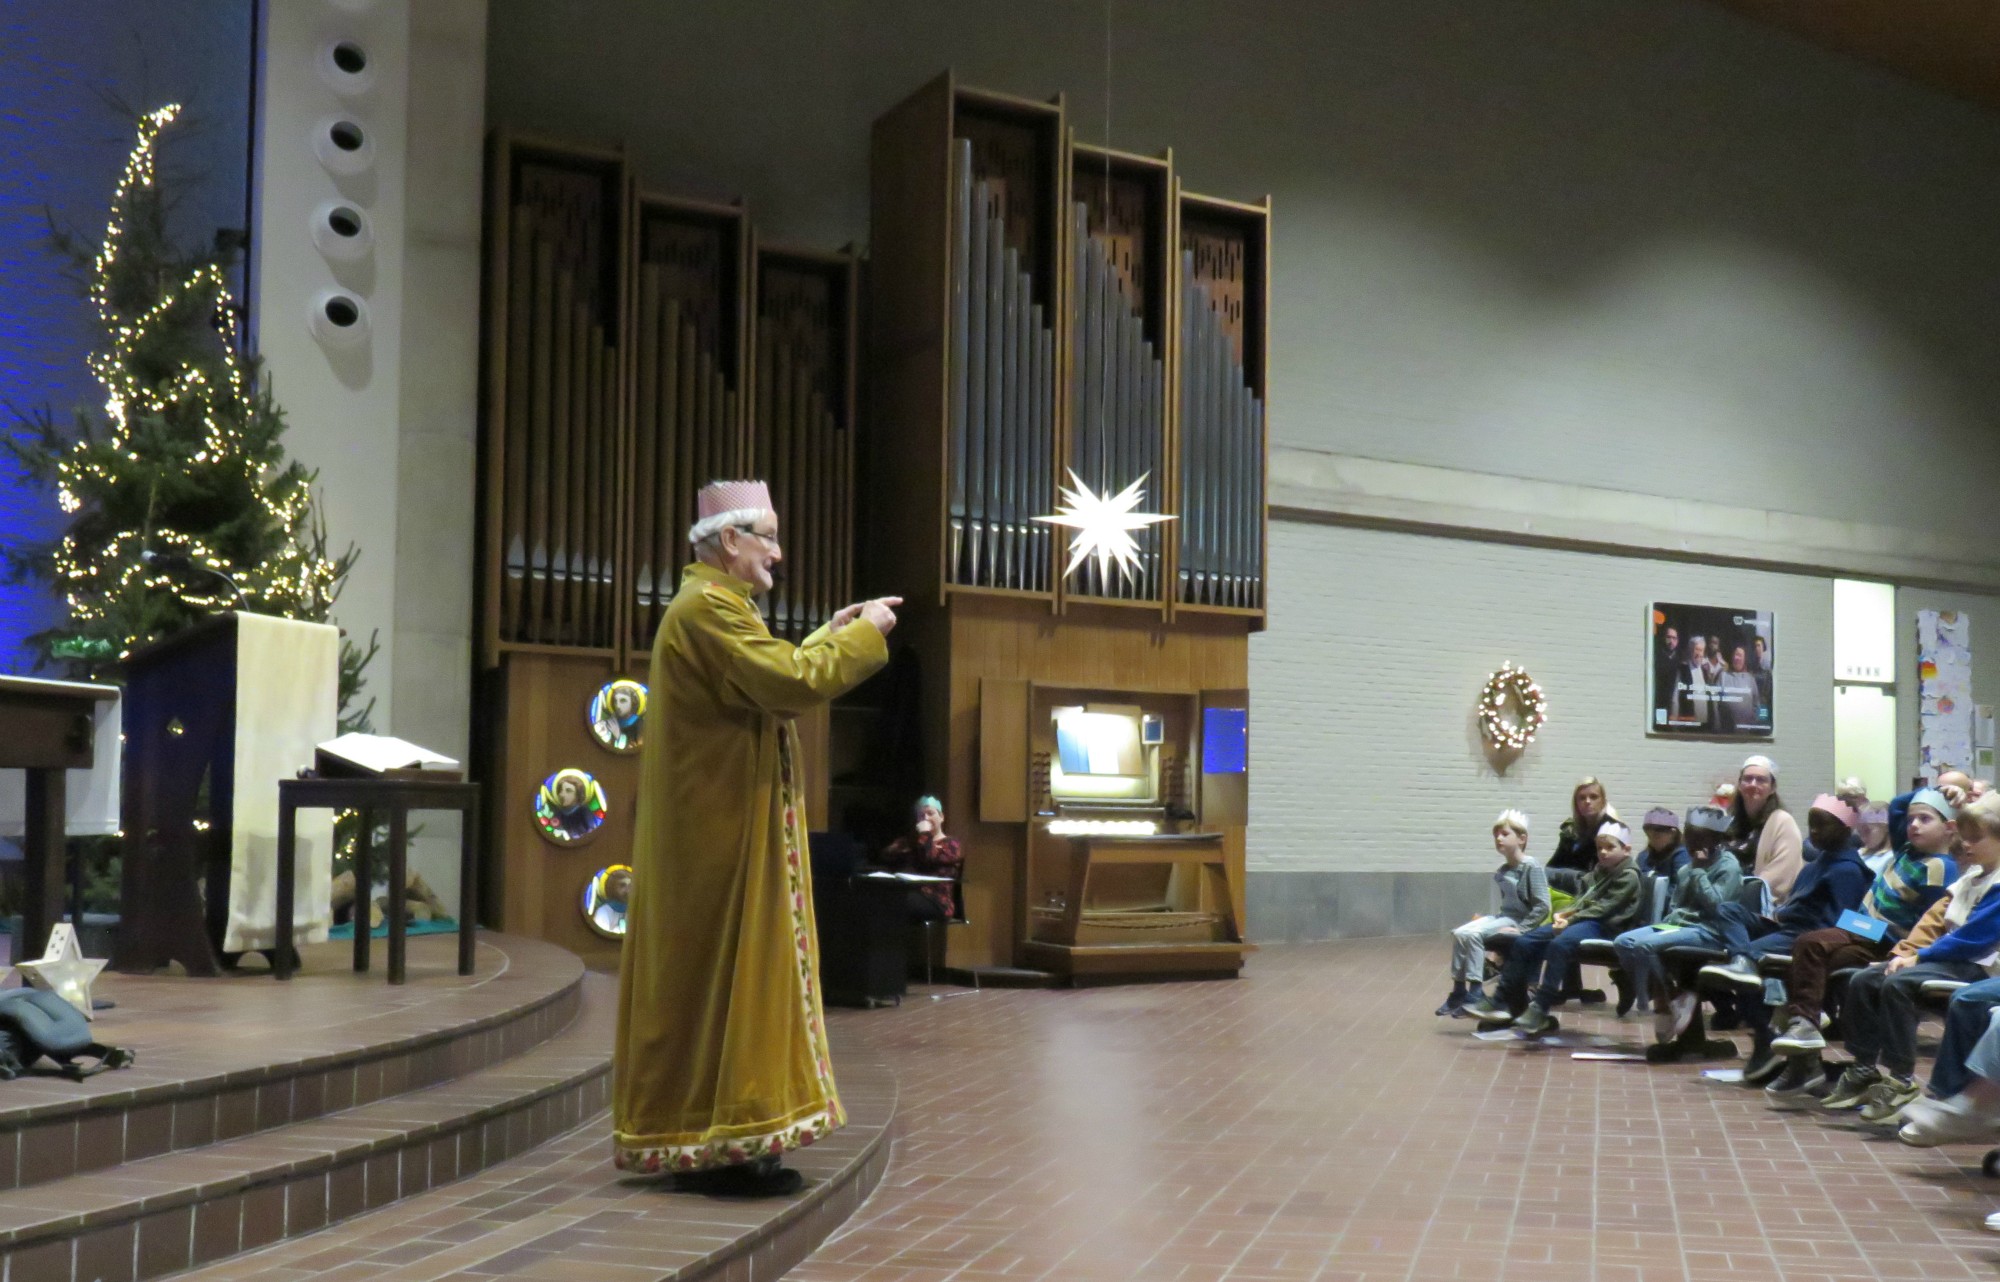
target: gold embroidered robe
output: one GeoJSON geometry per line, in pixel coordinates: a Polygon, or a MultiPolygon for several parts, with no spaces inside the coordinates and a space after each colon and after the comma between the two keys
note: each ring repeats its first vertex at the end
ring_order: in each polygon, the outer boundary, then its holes
{"type": "Polygon", "coordinates": [[[797,647],[771,636],[752,601],[752,586],[698,562],[688,567],[654,643],[634,847],[634,880],[622,957],[613,1093],[615,1164],[630,1171],[695,1170],[741,1162],[807,1145],[845,1123],[827,1051],[793,717],[857,685],[887,662],[886,640],[861,618],[832,634],[823,628],[797,647]]]}

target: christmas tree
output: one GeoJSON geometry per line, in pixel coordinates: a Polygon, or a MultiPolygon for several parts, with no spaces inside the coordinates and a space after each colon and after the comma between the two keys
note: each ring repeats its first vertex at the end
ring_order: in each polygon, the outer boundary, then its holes
{"type": "MultiPolygon", "coordinates": [[[[57,249],[82,267],[103,341],[88,362],[105,395],[101,415],[81,410],[67,429],[45,412],[26,420],[7,448],[29,477],[52,488],[69,524],[56,543],[6,549],[16,573],[47,583],[65,598],[66,622],[28,639],[44,659],[79,677],[100,677],[133,648],[176,633],[214,612],[238,608],[290,618],[324,622],[355,557],[353,550],[332,557],[312,492],[313,472],[283,453],[284,418],[253,360],[240,351],[225,252],[184,250],[167,234],[168,199],[156,176],[158,138],[180,109],[169,105],[145,115],[115,194],[103,242],[92,251],[61,230],[53,233],[57,249]]],[[[344,684],[357,676],[365,656],[350,643],[344,647],[344,684]]]]}
{"type": "MultiPolygon", "coordinates": [[[[88,366],[105,393],[101,411],[82,410],[65,426],[45,411],[23,418],[5,448],[27,476],[51,490],[68,521],[56,542],[1,548],[14,577],[48,584],[67,603],[66,621],[28,639],[41,663],[77,679],[112,678],[119,659],[141,645],[175,634],[213,613],[234,609],[325,622],[357,553],[331,555],[312,489],[315,473],[286,456],[280,442],[285,423],[255,360],[239,349],[236,303],[227,285],[228,250],[182,248],[168,234],[170,200],[159,179],[156,154],[161,133],[180,113],[175,105],[145,114],[115,193],[103,241],[94,248],[59,228],[51,230],[55,248],[80,268],[101,334],[88,366]]],[[[342,641],[341,729],[365,729],[369,708],[359,702],[362,670],[375,651],[342,641]]],[[[117,884],[101,850],[92,861],[96,901],[117,884]]]]}

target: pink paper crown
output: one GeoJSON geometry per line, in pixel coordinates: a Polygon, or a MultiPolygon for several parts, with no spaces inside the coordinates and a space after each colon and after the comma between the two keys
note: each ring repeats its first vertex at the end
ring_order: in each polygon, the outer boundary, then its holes
{"type": "Polygon", "coordinates": [[[1825,812],[1838,820],[1845,826],[1851,829],[1858,826],[1859,818],[1854,810],[1849,804],[1830,794],[1821,794],[1815,798],[1810,808],[1825,812]]]}
{"type": "Polygon", "coordinates": [[[703,519],[729,512],[745,509],[764,511],[774,511],[767,484],[760,480],[719,480],[710,483],[701,490],[698,497],[698,519],[703,519]]]}

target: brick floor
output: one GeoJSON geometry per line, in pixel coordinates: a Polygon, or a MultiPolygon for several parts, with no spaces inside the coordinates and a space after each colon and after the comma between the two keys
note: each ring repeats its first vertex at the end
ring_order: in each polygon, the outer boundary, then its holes
{"type": "MultiPolygon", "coordinates": [[[[1242,1282],[1583,1282],[1733,1282],[1991,1278],[2000,1264],[2000,1240],[1980,1223],[2000,1202],[2000,1184],[1979,1177],[1980,1146],[1918,1151],[1844,1121],[1768,1112],[1754,1092],[1702,1081],[1697,1067],[1598,1062],[1471,1039],[1468,1024],[1430,1015],[1447,985],[1441,937],[1265,948],[1237,981],[1068,991],[993,991],[838,1017],[843,1034],[891,1062],[900,1080],[897,1132],[887,1176],[856,1217],[789,1276],[799,1282],[1031,1281],[1242,1282]]],[[[1564,1023],[1638,1043],[1650,1026],[1591,1011],[1564,1023]]]]}

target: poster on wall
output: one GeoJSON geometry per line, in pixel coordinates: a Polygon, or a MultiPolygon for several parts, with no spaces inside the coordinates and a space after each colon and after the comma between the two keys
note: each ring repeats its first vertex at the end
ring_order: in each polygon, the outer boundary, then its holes
{"type": "Polygon", "coordinates": [[[1974,754],[1976,721],[1972,694],[1968,615],[1954,611],[1920,610],[1918,614],[1919,771],[1931,781],[1945,768],[1973,771],[1978,764],[1974,754]]]}
{"type": "Polygon", "coordinates": [[[1649,693],[1648,734],[1767,739],[1774,734],[1773,689],[1775,637],[1773,612],[1739,608],[1655,602],[1648,611],[1649,693]]]}

